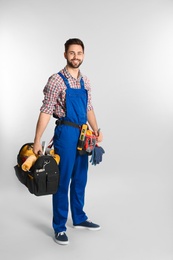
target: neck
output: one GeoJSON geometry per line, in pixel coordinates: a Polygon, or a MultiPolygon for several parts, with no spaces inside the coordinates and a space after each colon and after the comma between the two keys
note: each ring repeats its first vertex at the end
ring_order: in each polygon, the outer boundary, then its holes
{"type": "Polygon", "coordinates": [[[66,67],[68,71],[72,76],[73,77],[77,79],[79,76],[79,69],[77,68],[72,68],[67,65],[66,67]]]}

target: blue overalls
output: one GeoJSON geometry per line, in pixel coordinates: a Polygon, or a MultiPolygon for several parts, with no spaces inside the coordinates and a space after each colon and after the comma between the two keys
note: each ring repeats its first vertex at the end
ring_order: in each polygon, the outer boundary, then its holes
{"type": "MultiPolygon", "coordinates": [[[[55,232],[59,232],[66,231],[66,223],[68,216],[68,211],[69,203],[68,196],[69,184],[70,186],[70,200],[71,216],[74,224],[78,224],[86,220],[87,216],[83,210],[84,205],[85,189],[87,181],[88,161],[88,155],[79,155],[77,149],[77,145],[80,133],[80,129],[76,128],[72,126],[62,124],[55,127],[54,138],[54,145],[55,153],[60,154],[60,162],[59,166],[60,172],[60,180],[59,187],[57,193],[53,195],[53,228],[55,232]]],[[[66,87],[66,115],[62,120],[69,121],[75,123],[79,125],[85,124],[87,120],[87,102],[88,98],[87,91],[84,87],[84,82],[82,78],[80,82],[81,88],[77,89],[71,88],[68,81],[66,77],[60,73],[59,74],[63,79],[65,83],[66,87]]]]}

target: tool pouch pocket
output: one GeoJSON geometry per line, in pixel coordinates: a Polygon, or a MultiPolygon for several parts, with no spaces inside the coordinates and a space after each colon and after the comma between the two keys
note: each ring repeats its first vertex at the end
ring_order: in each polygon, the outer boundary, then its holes
{"type": "Polygon", "coordinates": [[[78,146],[78,151],[80,155],[86,154],[91,155],[94,148],[96,144],[96,137],[91,130],[87,129],[84,136],[83,135],[82,141],[79,137],[78,146]]]}
{"type": "Polygon", "coordinates": [[[24,172],[18,164],[14,167],[16,174],[16,175],[21,183],[22,183],[28,188],[29,192],[37,196],[47,195],[56,193],[58,189],[59,181],[59,168],[57,163],[54,158],[50,155],[42,155],[36,160],[35,164],[31,167],[30,171],[24,172]]]}

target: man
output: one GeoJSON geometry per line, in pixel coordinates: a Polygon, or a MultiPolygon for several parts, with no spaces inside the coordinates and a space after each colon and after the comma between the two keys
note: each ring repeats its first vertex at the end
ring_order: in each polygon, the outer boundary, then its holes
{"type": "Polygon", "coordinates": [[[58,118],[56,127],[55,128],[53,141],[55,152],[60,155],[60,162],[59,166],[60,172],[60,181],[57,193],[53,195],[53,227],[55,234],[55,241],[60,244],[68,244],[68,238],[66,234],[66,225],[68,214],[68,190],[70,184],[70,205],[73,224],[74,228],[82,228],[94,230],[99,230],[100,226],[89,221],[87,216],[83,209],[84,205],[85,189],[87,181],[88,163],[88,154],[80,155],[77,150],[77,146],[80,134],[80,127],[87,122],[95,134],[98,142],[101,142],[103,137],[101,132],[99,131],[91,100],[91,90],[89,81],[87,77],[82,75],[79,68],[83,61],[84,57],[84,44],[80,39],[74,38],[66,41],[65,46],[65,51],[64,56],[67,62],[66,67],[56,74],[53,74],[49,79],[44,89],[44,98],[37,124],[34,142],[34,153],[37,154],[42,151],[41,140],[43,133],[47,126],[51,116],[58,118]]]}

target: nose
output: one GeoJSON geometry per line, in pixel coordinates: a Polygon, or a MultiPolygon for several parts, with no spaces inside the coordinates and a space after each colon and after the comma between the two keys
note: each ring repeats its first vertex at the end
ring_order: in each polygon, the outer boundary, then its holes
{"type": "Polygon", "coordinates": [[[77,59],[77,53],[74,53],[74,58],[77,59]]]}

